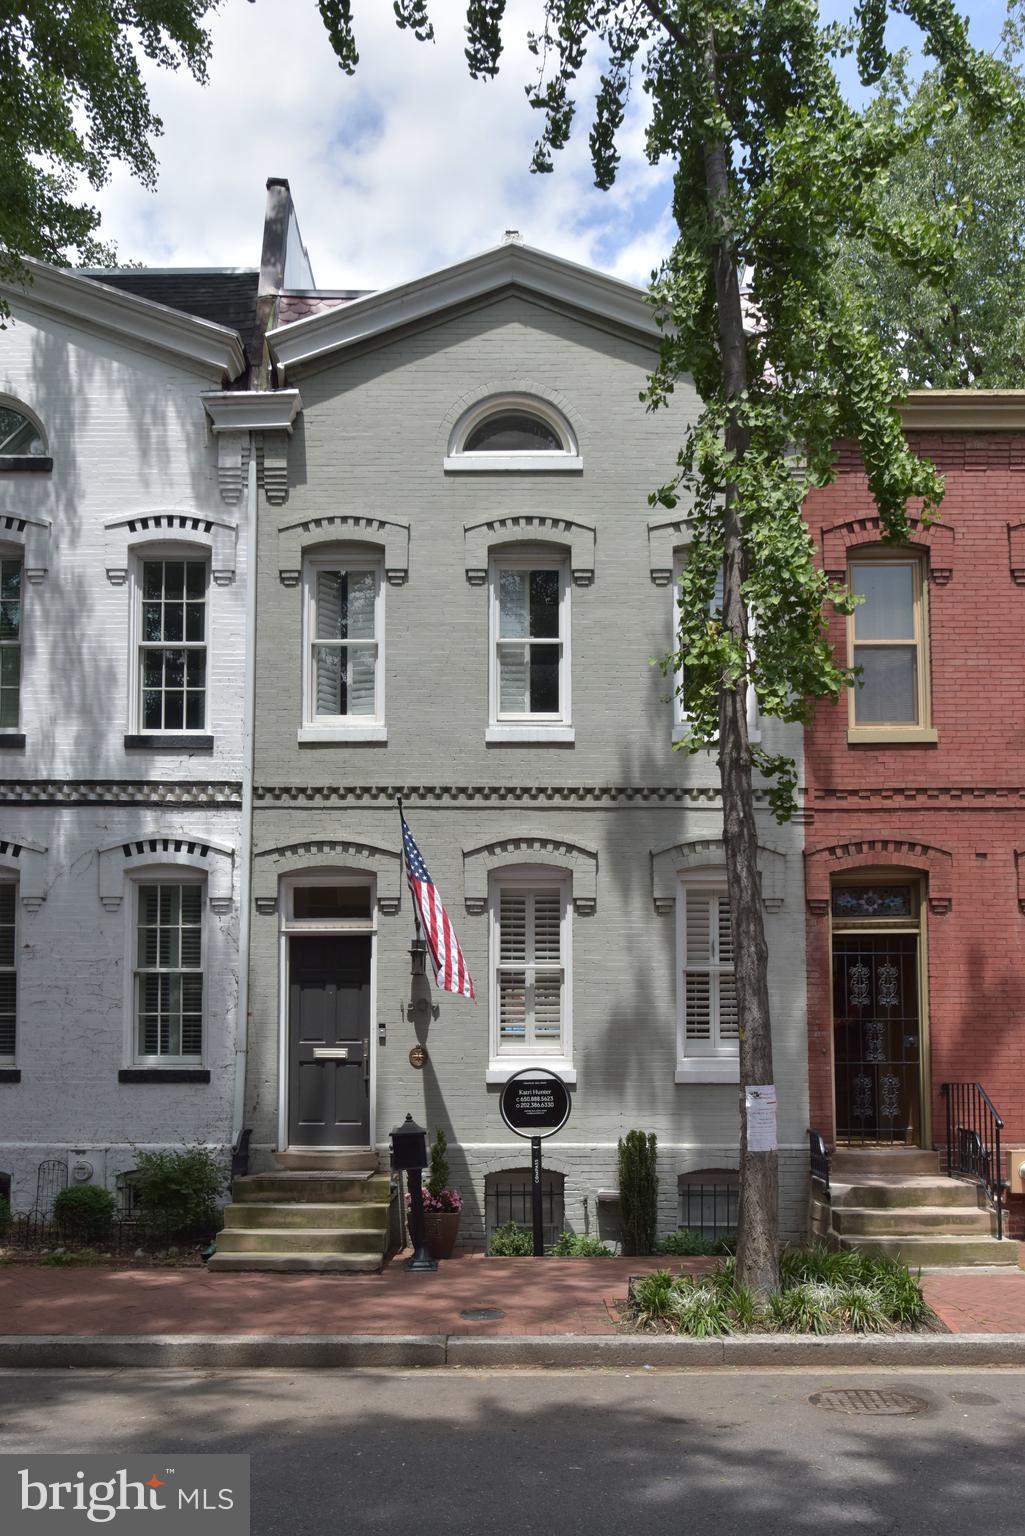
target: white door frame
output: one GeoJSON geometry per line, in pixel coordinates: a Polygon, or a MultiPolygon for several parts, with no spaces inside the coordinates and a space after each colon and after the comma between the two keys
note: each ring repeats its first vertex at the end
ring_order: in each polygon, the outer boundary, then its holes
{"type": "MultiPolygon", "coordinates": [[[[297,935],[336,935],[371,936],[370,974],[369,1083],[369,1149],[376,1147],[377,1033],[377,956],[378,910],[375,878],[345,869],[282,876],[279,885],[279,910],[278,1105],[277,1149],[282,1152],[289,1149],[289,939],[297,935]],[[370,916],[369,920],[295,920],[292,916],[293,892],[298,886],[357,885],[370,888],[370,916]]],[[[363,1150],[346,1146],[335,1149],[324,1147],[313,1150],[363,1150]]]]}

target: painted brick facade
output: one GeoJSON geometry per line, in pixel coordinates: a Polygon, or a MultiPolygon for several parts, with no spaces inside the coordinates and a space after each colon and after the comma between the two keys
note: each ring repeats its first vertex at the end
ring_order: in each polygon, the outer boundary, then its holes
{"type": "MultiPolygon", "coordinates": [[[[247,560],[245,509],[223,502],[201,394],[223,382],[220,367],[165,351],[129,334],[139,312],[81,279],[42,272],[29,295],[12,295],[14,316],[0,343],[0,394],[37,414],[54,464],[50,472],[0,471],[0,554],[24,561],[20,740],[0,738],[0,880],[17,882],[17,1037],[15,1057],[0,1062],[0,1172],[11,1177],[15,1210],[32,1208],[39,1162],[49,1158],[92,1164],[92,1181],[110,1186],[133,1162],[135,1147],[202,1141],[223,1149],[230,1143],[238,986],[244,633],[247,560]],[[118,1075],[134,1066],[131,1006],[134,925],[133,884],[158,872],[204,881],[204,1081],[121,1082],[118,1075]],[[167,751],[125,742],[140,726],[131,720],[133,566],[155,548],[209,561],[207,731],[213,741],[167,751]],[[108,305],[114,321],[100,324],[95,315],[108,305]]],[[[170,337],[174,322],[155,312],[170,337]]]]}
{"type": "MultiPolygon", "coordinates": [[[[1022,766],[1025,747],[1025,561],[1020,548],[1025,525],[1025,434],[968,429],[911,433],[914,448],[930,457],[946,475],[946,495],[937,524],[926,534],[917,528],[914,544],[927,564],[928,634],[934,743],[848,744],[848,701],[821,705],[806,739],[809,1071],[812,1125],[830,1133],[834,1125],[829,882],[860,868],[908,872],[924,881],[922,968],[932,1145],[943,1143],[945,1121],[940,1085],[947,1080],[981,1081],[1006,1120],[1005,1143],[1025,1145],[1025,981],[1020,964],[1025,928],[1025,807],[1022,766]]],[[[863,472],[853,452],[843,452],[837,482],[809,498],[806,513],[825,567],[842,575],[851,552],[869,547],[879,534],[863,472]]],[[[845,620],[834,617],[830,636],[839,654],[846,655],[845,620]]]]}
{"type": "MultiPolygon", "coordinates": [[[[448,1135],[452,1174],[467,1198],[464,1236],[482,1241],[485,1174],[529,1162],[529,1146],[503,1127],[489,1067],[488,922],[474,850],[503,848],[525,864],[573,870],[573,893],[589,899],[572,917],[573,1113],[566,1130],[546,1145],[546,1165],[564,1173],[566,1223],[595,1231],[599,1191],[616,1187],[616,1139],[633,1126],[659,1135],[664,1228],[677,1225],[676,1175],[692,1169],[737,1167],[737,1084],[676,1082],[675,916],[660,883],[688,860],[721,865],[718,772],[711,754],[673,754],[671,689],[649,661],[672,643],[673,599],[668,568],[681,534],[650,532],[646,492],[671,468],[693,397],[681,386],[670,410],[647,416],[637,399],[653,357],[650,343],[560,305],[502,292],[286,374],[304,400],[289,454],[289,499],[279,507],[260,502],[251,1018],[247,1100],[254,1166],[267,1165],[279,1140],[282,1004],[279,879],[296,872],[373,867],[391,896],[376,925],[377,1012],[372,1033],[378,1147],[406,1113],[448,1135]],[[594,566],[570,590],[574,742],[490,745],[484,738],[488,719],[488,590],[475,575],[483,557],[464,530],[485,520],[539,515],[595,529],[580,563],[594,566]],[[299,744],[303,596],[296,572],[302,555],[339,540],[384,538],[356,525],[319,522],[336,517],[408,522],[408,563],[385,588],[387,742],[299,744]],[[577,438],[584,468],[578,474],[446,474],[443,465],[452,428],[470,403],[510,392],[529,394],[562,410],[577,438]],[[394,794],[402,790],[408,819],[455,924],[479,994],[476,1006],[436,993],[439,1016],[422,1030],[407,1019],[412,913],[393,861],[400,846],[394,794]],[[429,1053],[420,1072],[407,1059],[419,1037],[429,1053]]],[[[758,823],[772,869],[764,872],[780,1111],[782,1228],[790,1236],[803,1230],[807,1130],[801,828],[777,828],[762,800],[758,823]]],[[[800,754],[799,733],[769,726],[766,740],[800,754]]],[[[579,554],[557,527],[540,536],[564,544],[575,568],[579,554]]]]}

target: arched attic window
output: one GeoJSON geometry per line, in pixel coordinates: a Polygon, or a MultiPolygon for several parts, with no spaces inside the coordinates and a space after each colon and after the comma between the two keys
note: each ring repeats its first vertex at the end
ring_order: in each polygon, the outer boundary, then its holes
{"type": "Polygon", "coordinates": [[[46,436],[41,424],[36,417],[17,401],[0,396],[0,468],[7,470],[20,468],[42,470],[52,467],[46,436]]]}
{"type": "Polygon", "coordinates": [[[530,396],[491,397],[475,406],[461,417],[452,434],[445,463],[446,470],[513,471],[536,470],[581,469],[582,465],[575,437],[566,418],[549,403],[530,396]]]}

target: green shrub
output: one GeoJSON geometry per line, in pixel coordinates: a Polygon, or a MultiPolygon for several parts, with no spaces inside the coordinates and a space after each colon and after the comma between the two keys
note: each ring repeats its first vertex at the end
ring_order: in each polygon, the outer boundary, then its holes
{"type": "Polygon", "coordinates": [[[658,1176],[657,1171],[657,1140],[655,1135],[631,1129],[618,1143],[619,1191],[622,1221],[623,1253],[629,1255],[646,1255],[654,1251],[657,1221],[658,1176]]]}
{"type": "Polygon", "coordinates": [[[11,1222],[11,1213],[8,1201],[4,1198],[0,1197],[0,1240],[5,1237],[9,1229],[11,1222]]]}
{"type": "Polygon", "coordinates": [[[496,1228],[492,1234],[488,1250],[491,1256],[531,1256],[533,1252],[533,1239],[531,1231],[511,1221],[496,1228]]]}
{"type": "Polygon", "coordinates": [[[439,1128],[430,1149],[430,1169],[425,1188],[432,1196],[439,1197],[449,1186],[450,1175],[447,1157],[447,1140],[443,1130],[439,1128]]]}
{"type": "Polygon", "coordinates": [[[637,1280],[630,1289],[634,1316],[639,1325],[660,1323],[682,1333],[701,1337],[759,1327],[773,1331],[812,1334],[885,1332],[919,1326],[929,1315],[918,1281],[900,1261],[857,1253],[817,1248],[786,1253],[781,1264],[781,1287],[770,1297],[763,1313],[758,1310],[751,1292],[736,1283],[736,1258],[727,1256],[711,1275],[696,1277],[660,1271],[637,1280]]]}
{"type": "Polygon", "coordinates": [[[554,1256],[565,1257],[612,1257],[611,1251],[598,1237],[588,1234],[576,1234],[564,1231],[551,1251],[554,1256]]]}
{"type": "Polygon", "coordinates": [[[59,1229],[69,1237],[90,1242],[101,1242],[110,1236],[115,1214],[115,1202],[109,1191],[99,1185],[83,1184],[69,1186],[58,1193],[54,1203],[54,1220],[59,1229]]]}
{"type": "Polygon", "coordinates": [[[735,1250],[735,1233],[728,1233],[718,1239],[712,1239],[693,1229],[682,1228],[666,1234],[657,1242],[655,1250],[658,1254],[677,1257],[716,1256],[731,1253],[735,1250]]]}
{"type": "Polygon", "coordinates": [[[138,1153],[134,1180],[138,1205],[143,1216],[169,1236],[203,1234],[216,1230],[218,1222],[218,1199],[227,1182],[222,1157],[206,1146],[195,1145],[176,1150],[163,1150],[138,1153]]]}

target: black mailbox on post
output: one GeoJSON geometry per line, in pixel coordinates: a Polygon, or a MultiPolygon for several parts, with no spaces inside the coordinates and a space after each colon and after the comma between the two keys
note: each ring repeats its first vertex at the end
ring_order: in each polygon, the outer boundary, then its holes
{"type": "Polygon", "coordinates": [[[410,1234],[415,1251],[407,1266],[412,1271],[435,1271],[438,1265],[426,1248],[422,1182],[422,1171],[428,1162],[426,1130],[416,1124],[408,1113],[405,1121],[391,1132],[391,1166],[394,1171],[406,1173],[409,1195],[410,1234]]]}
{"type": "Polygon", "coordinates": [[[418,1126],[413,1120],[408,1112],[402,1125],[391,1131],[391,1166],[394,1171],[421,1170],[427,1166],[428,1162],[426,1130],[418,1126]]]}

